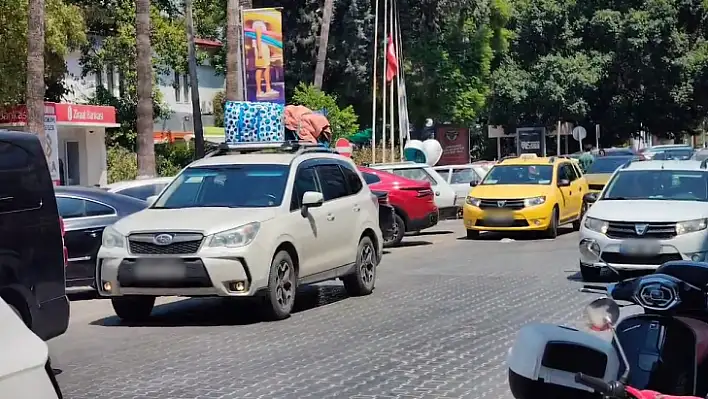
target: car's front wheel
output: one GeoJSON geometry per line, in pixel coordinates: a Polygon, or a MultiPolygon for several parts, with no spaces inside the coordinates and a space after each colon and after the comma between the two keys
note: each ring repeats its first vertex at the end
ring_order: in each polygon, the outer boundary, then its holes
{"type": "Polygon", "coordinates": [[[363,236],[360,241],[357,248],[357,258],[354,272],[342,279],[345,289],[350,296],[361,296],[371,294],[374,290],[376,274],[376,268],[378,264],[378,258],[375,247],[372,240],[369,237],[363,236]]]}
{"type": "Polygon", "coordinates": [[[602,269],[599,267],[595,267],[584,265],[581,262],[580,267],[580,271],[583,282],[598,282],[602,280],[602,269]]]}
{"type": "Polygon", "coordinates": [[[271,264],[268,286],[264,300],[264,310],[268,319],[273,320],[281,320],[289,317],[294,306],[297,287],[297,275],[292,257],[287,251],[280,251],[274,257],[271,264]]]}
{"type": "Polygon", "coordinates": [[[559,216],[559,212],[556,206],[553,210],[550,222],[548,227],[545,232],[545,237],[551,239],[555,239],[558,235],[559,216]]]}
{"type": "Polygon", "coordinates": [[[587,203],[583,202],[580,213],[577,220],[573,222],[572,226],[575,231],[576,231],[580,230],[581,226],[582,220],[587,210],[587,203]]]}
{"type": "Polygon", "coordinates": [[[112,305],[117,316],[124,321],[133,322],[145,321],[151,314],[154,307],[155,297],[151,296],[124,296],[120,297],[115,297],[111,299],[112,305]]]}
{"type": "Polygon", "coordinates": [[[480,234],[481,233],[477,230],[466,229],[466,238],[470,240],[473,240],[478,238],[480,234]]]}

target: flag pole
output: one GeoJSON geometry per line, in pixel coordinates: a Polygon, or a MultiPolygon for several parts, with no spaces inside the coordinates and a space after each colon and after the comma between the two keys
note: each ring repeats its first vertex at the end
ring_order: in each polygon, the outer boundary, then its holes
{"type": "MultiPolygon", "coordinates": [[[[394,129],[394,115],[395,111],[394,94],[394,88],[393,79],[391,79],[389,90],[389,96],[390,116],[389,120],[390,128],[389,134],[390,144],[390,154],[391,162],[395,162],[395,153],[394,144],[395,140],[394,129]]],[[[395,0],[391,0],[389,20],[389,39],[391,42],[392,47],[395,46],[393,33],[394,31],[394,8],[395,0]]]]}
{"type": "Polygon", "coordinates": [[[399,136],[399,152],[400,160],[403,161],[404,157],[404,138],[408,138],[409,130],[407,103],[405,84],[405,77],[403,74],[403,69],[402,46],[401,36],[400,17],[397,2],[395,2],[395,14],[396,28],[395,33],[396,41],[395,39],[396,58],[398,62],[397,79],[398,100],[399,136]]]}
{"type": "Polygon", "coordinates": [[[382,79],[383,84],[382,93],[382,144],[382,162],[386,163],[386,140],[387,136],[386,127],[387,105],[386,78],[388,63],[386,53],[387,45],[387,41],[385,37],[388,31],[388,0],[384,0],[384,27],[383,31],[385,40],[384,41],[383,57],[382,64],[383,62],[382,79]]]}
{"type": "Polygon", "coordinates": [[[377,96],[376,98],[377,90],[377,64],[378,42],[378,31],[379,9],[379,0],[375,0],[375,5],[374,39],[373,64],[373,71],[372,105],[372,122],[371,127],[372,131],[371,146],[371,150],[372,154],[371,159],[372,164],[376,163],[376,124],[377,96]]]}

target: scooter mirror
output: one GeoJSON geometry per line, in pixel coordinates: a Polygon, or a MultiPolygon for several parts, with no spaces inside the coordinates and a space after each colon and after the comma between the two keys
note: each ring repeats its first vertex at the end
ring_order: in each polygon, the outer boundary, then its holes
{"type": "Polygon", "coordinates": [[[619,318],[620,314],[620,307],[612,298],[604,297],[595,300],[586,306],[585,311],[586,320],[591,329],[597,331],[605,331],[610,329],[615,325],[619,318]]]}

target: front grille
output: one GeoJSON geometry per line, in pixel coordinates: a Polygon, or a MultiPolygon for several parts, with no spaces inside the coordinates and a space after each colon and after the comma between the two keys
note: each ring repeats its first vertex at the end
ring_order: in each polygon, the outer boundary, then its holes
{"type": "Polygon", "coordinates": [[[609,222],[606,234],[608,237],[618,239],[633,238],[669,239],[676,236],[676,223],[665,223],[667,222],[657,223],[629,222],[609,222]],[[647,225],[644,234],[638,234],[636,226],[639,225],[647,225]]]}
{"type": "Polygon", "coordinates": [[[528,222],[524,219],[516,219],[508,222],[486,221],[483,219],[478,219],[475,225],[481,227],[527,227],[529,226],[528,222]]]}
{"type": "Polygon", "coordinates": [[[199,249],[203,240],[203,235],[196,233],[169,233],[173,238],[171,244],[165,245],[159,245],[154,242],[153,238],[162,233],[151,233],[147,234],[144,233],[140,234],[135,234],[128,237],[129,249],[132,254],[153,255],[186,255],[196,253],[199,249]]]}
{"type": "Polygon", "coordinates": [[[483,209],[487,208],[502,209],[511,209],[518,210],[524,208],[524,199],[481,199],[479,207],[483,209]]]}
{"type": "Polygon", "coordinates": [[[611,264],[621,264],[644,265],[661,265],[670,261],[682,260],[681,254],[676,253],[660,254],[647,257],[632,256],[619,253],[604,252],[602,255],[604,261],[611,264]]]}
{"type": "Polygon", "coordinates": [[[601,191],[603,190],[604,186],[603,184],[589,184],[589,188],[590,190],[601,191]]]}
{"type": "Polygon", "coordinates": [[[184,258],[174,259],[174,265],[171,266],[179,273],[180,277],[165,278],[149,277],[141,277],[138,269],[152,266],[146,258],[137,260],[133,259],[124,259],[119,266],[117,278],[122,287],[143,288],[198,288],[213,287],[212,283],[202,261],[197,258],[184,258]]]}

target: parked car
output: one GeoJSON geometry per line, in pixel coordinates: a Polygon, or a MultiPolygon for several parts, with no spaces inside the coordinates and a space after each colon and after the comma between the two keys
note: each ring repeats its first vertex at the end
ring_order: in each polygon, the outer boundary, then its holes
{"type": "Polygon", "coordinates": [[[703,161],[708,158],[708,148],[703,148],[699,150],[698,150],[693,154],[691,158],[692,160],[703,161]]]}
{"type": "Polygon", "coordinates": [[[457,196],[457,201],[456,205],[461,213],[465,198],[466,198],[470,191],[471,183],[478,184],[489,171],[480,165],[470,164],[464,165],[455,165],[437,166],[432,169],[438,172],[443,179],[454,189],[457,196]]]}
{"type": "Polygon", "coordinates": [[[440,215],[445,217],[456,216],[459,202],[455,190],[449,185],[445,179],[441,176],[430,166],[426,164],[411,162],[397,162],[399,163],[377,164],[368,166],[372,169],[382,170],[406,178],[430,183],[432,189],[435,195],[435,202],[439,210],[440,215]]]}
{"type": "Polygon", "coordinates": [[[372,194],[376,196],[379,204],[379,225],[382,231],[384,242],[391,241],[395,233],[396,222],[395,217],[395,211],[389,200],[389,194],[385,191],[372,191],[372,194]]]}
{"type": "Polygon", "coordinates": [[[55,188],[56,201],[59,212],[64,221],[65,231],[65,240],[68,253],[68,264],[66,268],[66,290],[70,293],[94,290],[95,286],[96,257],[101,244],[103,230],[125,216],[135,213],[147,207],[147,202],[119,194],[112,193],[96,188],[73,186],[65,186],[55,188]]]}
{"type": "Polygon", "coordinates": [[[287,318],[292,311],[298,286],[340,278],[349,296],[370,295],[374,290],[377,267],[382,255],[383,238],[379,225],[378,202],[350,159],[318,146],[271,143],[247,143],[221,146],[217,153],[193,162],[178,175],[148,208],[124,218],[105,229],[97,263],[100,295],[110,297],[116,314],[123,320],[138,321],[150,316],[157,296],[215,296],[259,299],[265,316],[275,320],[287,318]]]}
{"type": "Polygon", "coordinates": [[[65,293],[65,272],[66,252],[64,247],[62,222],[58,214],[53,185],[41,143],[35,135],[26,133],[0,130],[0,296],[41,339],[48,340],[66,332],[69,319],[69,303],[65,293]]]}
{"type": "Polygon", "coordinates": [[[113,183],[102,187],[109,192],[121,194],[146,201],[149,197],[157,195],[175,178],[173,177],[160,177],[158,178],[124,181],[113,183]]]}
{"type": "Polygon", "coordinates": [[[429,182],[409,179],[384,171],[363,167],[358,167],[364,179],[372,190],[383,191],[387,192],[389,203],[393,206],[395,213],[395,225],[393,235],[383,243],[388,247],[398,245],[402,240],[406,232],[416,232],[436,225],[439,219],[438,210],[434,200],[434,194],[429,182]]]}
{"type": "Polygon", "coordinates": [[[666,157],[671,157],[676,156],[681,157],[689,154],[687,159],[691,157],[694,151],[692,146],[685,144],[672,144],[668,145],[658,145],[642,149],[639,153],[646,159],[653,159],[658,154],[662,153],[662,158],[671,159],[666,157]]]}

